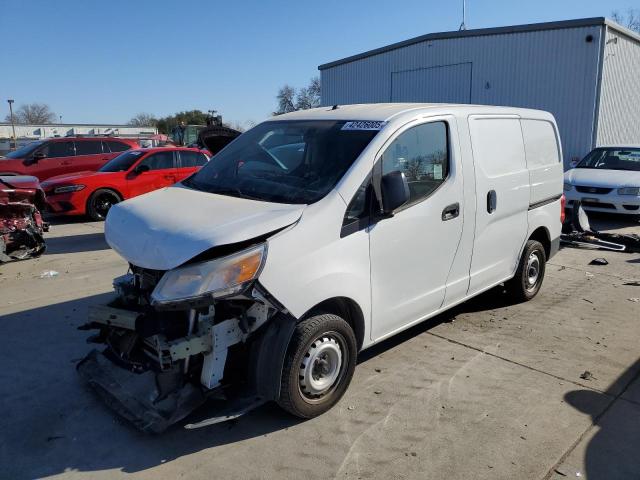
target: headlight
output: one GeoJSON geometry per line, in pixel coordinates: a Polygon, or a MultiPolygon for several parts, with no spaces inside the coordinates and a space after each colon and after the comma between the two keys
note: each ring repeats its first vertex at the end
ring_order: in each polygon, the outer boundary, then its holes
{"type": "Polygon", "coordinates": [[[54,188],[53,193],[56,194],[72,192],[79,191],[85,188],[85,185],[78,184],[76,185],[67,185],[54,188]]]}
{"type": "Polygon", "coordinates": [[[640,195],[640,187],[622,187],[624,188],[619,188],[617,191],[619,195],[633,195],[637,196],[640,195]]]}
{"type": "Polygon", "coordinates": [[[563,188],[564,191],[571,191],[573,187],[572,186],[570,183],[564,183],[563,188]]]}
{"type": "Polygon", "coordinates": [[[188,265],[171,270],[165,273],[152,293],[152,304],[164,304],[196,299],[208,296],[212,298],[231,296],[240,292],[253,280],[258,276],[266,258],[266,244],[262,244],[219,259],[188,265]]]}

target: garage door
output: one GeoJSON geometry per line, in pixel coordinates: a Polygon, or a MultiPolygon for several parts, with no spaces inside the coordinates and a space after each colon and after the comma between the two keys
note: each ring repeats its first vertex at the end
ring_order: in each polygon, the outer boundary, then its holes
{"type": "Polygon", "coordinates": [[[471,87],[472,63],[461,63],[406,71],[392,72],[392,89],[391,102],[424,102],[447,103],[471,103],[471,87]]]}

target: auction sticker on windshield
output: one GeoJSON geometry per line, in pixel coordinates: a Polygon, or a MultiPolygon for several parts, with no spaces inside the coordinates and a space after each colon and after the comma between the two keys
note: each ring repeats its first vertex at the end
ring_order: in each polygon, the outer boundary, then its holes
{"type": "Polygon", "coordinates": [[[375,130],[373,131],[381,130],[385,126],[387,122],[383,121],[349,121],[344,124],[341,130],[375,130]]]}

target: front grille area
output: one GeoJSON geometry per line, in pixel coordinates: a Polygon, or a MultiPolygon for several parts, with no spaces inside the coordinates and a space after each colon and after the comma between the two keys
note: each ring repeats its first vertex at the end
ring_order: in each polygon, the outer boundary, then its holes
{"type": "Polygon", "coordinates": [[[576,190],[581,193],[598,194],[604,195],[609,193],[614,189],[610,188],[599,187],[583,186],[575,186],[576,190]]]}
{"type": "Polygon", "coordinates": [[[609,203],[597,202],[586,201],[582,201],[582,205],[586,207],[597,208],[607,209],[611,209],[615,210],[616,209],[615,205],[609,203]]]}

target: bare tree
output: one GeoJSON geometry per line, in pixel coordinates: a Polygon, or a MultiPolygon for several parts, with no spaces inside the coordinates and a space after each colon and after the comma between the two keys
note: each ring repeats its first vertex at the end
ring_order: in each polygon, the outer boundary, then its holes
{"type": "Polygon", "coordinates": [[[318,77],[312,78],[308,87],[301,88],[298,92],[296,103],[296,109],[301,110],[319,107],[320,105],[320,82],[318,77]]]}
{"type": "Polygon", "coordinates": [[[620,11],[616,10],[611,13],[611,18],[617,23],[633,31],[640,33],[640,10],[632,8],[629,8],[626,13],[626,15],[620,13],[620,11]]]}
{"type": "Polygon", "coordinates": [[[276,115],[291,112],[296,110],[294,100],[296,92],[294,88],[288,85],[283,85],[285,86],[281,87],[277,95],[278,106],[278,110],[273,114],[276,115]]]}
{"type": "MultiPolygon", "coordinates": [[[[56,115],[47,104],[39,103],[33,103],[31,104],[22,104],[14,113],[14,122],[20,124],[49,124],[54,123],[57,119],[56,115]]],[[[7,122],[11,122],[11,116],[7,115],[4,120],[7,122]]]]}
{"type": "Polygon", "coordinates": [[[159,121],[151,114],[147,113],[143,113],[139,113],[130,120],[129,119],[128,125],[139,127],[155,127],[159,121]]]}

